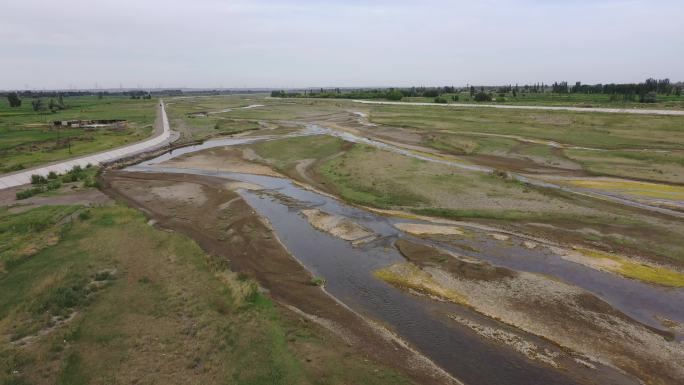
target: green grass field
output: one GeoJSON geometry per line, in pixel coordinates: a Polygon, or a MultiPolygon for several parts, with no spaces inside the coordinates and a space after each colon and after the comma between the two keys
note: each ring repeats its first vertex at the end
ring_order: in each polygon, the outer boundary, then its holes
{"type": "MultiPolygon", "coordinates": [[[[489,104],[533,105],[554,106],[593,107],[618,108],[636,108],[659,109],[684,109],[684,96],[668,95],[658,95],[656,103],[640,103],[635,101],[611,100],[610,95],[606,94],[557,94],[549,92],[541,93],[530,93],[518,92],[516,97],[511,93],[506,93],[501,102],[502,97],[496,92],[492,92],[494,100],[491,102],[482,102],[482,104],[489,104]]],[[[479,103],[474,101],[469,92],[463,92],[455,94],[443,94],[442,97],[446,99],[449,103],[479,103]],[[458,102],[452,99],[453,95],[458,95],[458,102]]],[[[400,101],[407,102],[434,102],[434,98],[420,97],[405,97],[400,101]]]]}
{"type": "Polygon", "coordinates": [[[20,214],[11,214],[5,208],[0,214],[3,259],[8,250],[25,250],[20,258],[13,258],[0,275],[0,332],[4,338],[0,345],[0,384],[57,384],[64,385],[130,383],[186,384],[190,383],[277,384],[408,384],[407,379],[334,346],[314,327],[285,312],[260,293],[255,282],[232,273],[225,264],[204,253],[195,243],[181,235],[158,230],[148,224],[140,212],[118,205],[88,208],[77,206],[40,207],[20,214]],[[47,245],[39,240],[46,234],[57,234],[47,245]]]}
{"type": "Polygon", "coordinates": [[[261,104],[263,95],[249,95],[228,95],[209,97],[174,98],[169,100],[167,104],[167,111],[172,127],[181,133],[181,140],[188,141],[203,140],[222,135],[229,135],[260,128],[259,119],[254,119],[249,109],[242,108],[254,104],[261,104]]]}
{"type": "Polygon", "coordinates": [[[684,117],[670,116],[640,116],[621,114],[511,110],[398,106],[373,106],[370,110],[370,119],[373,123],[415,131],[422,136],[424,145],[455,155],[492,155],[504,158],[524,158],[549,166],[567,165],[576,166],[592,174],[635,178],[666,182],[684,183],[684,117]],[[566,147],[556,151],[552,151],[551,141],[566,147]]]}
{"type": "MultiPolygon", "coordinates": [[[[24,99],[21,107],[11,109],[6,100],[0,100],[0,173],[15,171],[42,164],[105,150],[143,140],[151,135],[156,114],[156,100],[134,100],[123,97],[107,97],[100,99],[94,96],[66,97],[64,101],[68,108],[54,113],[48,111],[36,112],[31,108],[31,99],[24,99]],[[71,119],[120,119],[129,121],[127,127],[119,130],[98,129],[90,131],[78,128],[68,129],[56,129],[51,126],[52,121],[71,119]]],[[[45,105],[47,100],[43,98],[45,105]]]]}

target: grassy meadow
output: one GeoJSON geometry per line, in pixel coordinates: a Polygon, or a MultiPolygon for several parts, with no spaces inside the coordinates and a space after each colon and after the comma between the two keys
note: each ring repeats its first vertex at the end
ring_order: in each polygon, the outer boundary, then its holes
{"type": "Polygon", "coordinates": [[[665,182],[684,183],[684,117],[668,116],[644,116],[620,114],[483,109],[397,106],[374,106],[370,111],[370,121],[377,124],[406,129],[422,136],[422,144],[447,153],[462,156],[467,160],[469,155],[486,155],[504,158],[526,159],[546,166],[579,168],[592,175],[608,175],[665,182]]]}
{"type": "Polygon", "coordinates": [[[186,141],[204,140],[212,137],[235,134],[265,127],[273,129],[281,128],[277,121],[301,118],[302,109],[296,107],[294,102],[266,101],[263,94],[246,94],[244,95],[227,95],[207,97],[184,97],[170,99],[167,104],[167,110],[171,126],[181,133],[181,140],[186,141]],[[249,108],[245,107],[264,103],[265,107],[249,108]],[[269,122],[266,126],[263,122],[269,122]]]}
{"type": "Polygon", "coordinates": [[[141,383],[148,384],[350,384],[409,384],[405,378],[356,356],[321,330],[286,311],[261,294],[256,283],[230,271],[226,263],[204,253],[194,242],[183,236],[153,228],[138,211],[114,204],[99,207],[65,206],[43,206],[20,213],[10,213],[6,207],[0,211],[4,269],[0,274],[0,332],[0,384],[56,384],[60,385],[141,383]]]}

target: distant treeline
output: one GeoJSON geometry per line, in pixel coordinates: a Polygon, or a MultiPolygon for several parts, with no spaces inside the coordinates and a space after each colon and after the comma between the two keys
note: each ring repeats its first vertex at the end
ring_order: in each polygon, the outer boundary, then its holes
{"type": "Polygon", "coordinates": [[[10,107],[15,108],[21,106],[23,99],[30,100],[33,110],[37,112],[50,110],[52,112],[69,108],[68,104],[63,100],[67,97],[96,96],[101,100],[106,96],[120,96],[129,97],[132,99],[152,99],[153,96],[174,96],[183,94],[182,90],[156,90],[152,91],[130,90],[117,92],[103,91],[16,91],[0,93],[0,98],[6,98],[10,107]],[[48,99],[47,103],[43,102],[43,98],[48,99]]]}
{"type": "Polygon", "coordinates": [[[669,79],[658,79],[648,78],[644,83],[604,84],[587,85],[577,81],[574,86],[569,86],[567,82],[554,83],[551,87],[551,91],[555,93],[572,93],[595,94],[645,94],[651,92],[658,94],[663,94],[668,95],[675,94],[680,96],[683,88],[682,83],[672,84],[669,79]]]}
{"type": "Polygon", "coordinates": [[[23,91],[18,91],[0,92],[0,97],[6,97],[7,95],[14,94],[21,98],[56,98],[60,96],[65,97],[88,96],[122,96],[145,95],[152,94],[150,95],[167,96],[183,95],[183,90],[153,90],[149,91],[137,90],[115,91],[80,90],[78,91],[45,91],[25,90],[23,91]]]}
{"type": "Polygon", "coordinates": [[[276,90],[271,92],[271,97],[284,97],[336,98],[353,99],[376,99],[399,100],[405,97],[421,97],[436,98],[436,102],[447,102],[442,96],[446,94],[451,96],[452,100],[458,100],[458,95],[467,92],[474,101],[491,101],[496,93],[500,99],[509,94],[514,97],[523,94],[551,93],[558,94],[604,94],[611,95],[611,101],[620,100],[628,101],[655,102],[657,95],[672,95],[681,96],[684,83],[671,83],[669,79],[655,79],[649,78],[645,82],[639,83],[583,84],[577,81],[574,86],[569,86],[567,82],[556,82],[550,85],[542,83],[520,85],[492,86],[478,86],[456,87],[451,86],[439,87],[384,88],[366,89],[311,89],[290,91],[276,90]]]}

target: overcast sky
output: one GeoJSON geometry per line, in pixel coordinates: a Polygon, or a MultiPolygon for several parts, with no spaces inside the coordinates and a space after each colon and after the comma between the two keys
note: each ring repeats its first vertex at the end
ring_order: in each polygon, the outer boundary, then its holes
{"type": "Polygon", "coordinates": [[[482,1],[324,0],[242,1],[222,0],[3,0],[0,9],[0,89],[82,88],[151,87],[280,87],[452,85],[569,81],[596,82],[638,82],[650,76],[684,81],[684,0],[488,0],[482,1]]]}

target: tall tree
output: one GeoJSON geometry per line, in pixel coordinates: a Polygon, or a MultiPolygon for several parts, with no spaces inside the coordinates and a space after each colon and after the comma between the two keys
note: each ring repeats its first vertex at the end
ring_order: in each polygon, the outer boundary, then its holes
{"type": "Polygon", "coordinates": [[[34,98],[32,101],[32,106],[33,110],[37,112],[43,109],[44,108],[42,100],[39,98],[34,98]]]}
{"type": "Polygon", "coordinates": [[[10,107],[20,107],[22,103],[22,102],[17,93],[16,92],[12,92],[7,94],[7,97],[10,107]]]}

